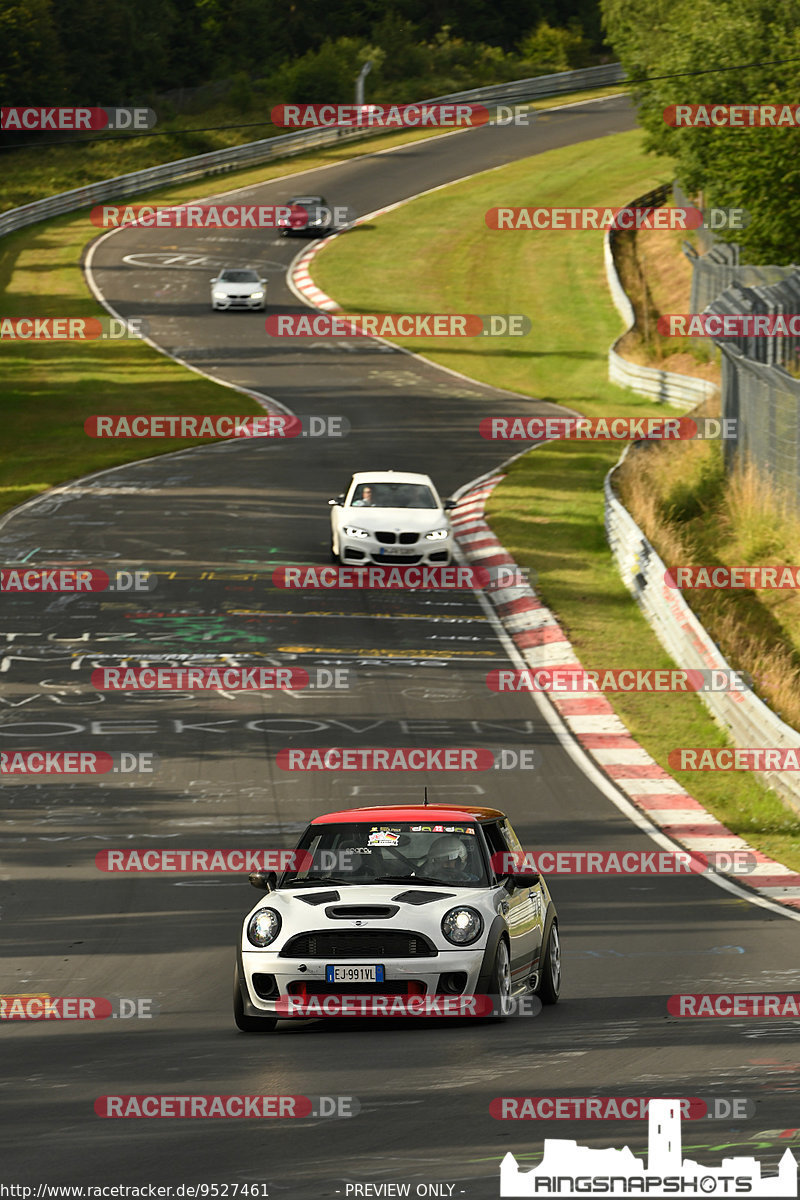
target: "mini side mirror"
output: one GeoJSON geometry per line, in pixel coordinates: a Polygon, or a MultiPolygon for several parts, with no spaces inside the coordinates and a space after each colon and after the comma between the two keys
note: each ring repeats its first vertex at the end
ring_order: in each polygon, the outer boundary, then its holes
{"type": "Polygon", "coordinates": [[[540,874],[531,872],[526,872],[520,874],[510,873],[505,877],[504,882],[513,888],[518,889],[531,888],[541,883],[541,878],[540,874]]]}
{"type": "Polygon", "coordinates": [[[274,890],[277,880],[277,873],[273,871],[257,871],[249,874],[249,883],[255,888],[268,892],[274,890]]]}

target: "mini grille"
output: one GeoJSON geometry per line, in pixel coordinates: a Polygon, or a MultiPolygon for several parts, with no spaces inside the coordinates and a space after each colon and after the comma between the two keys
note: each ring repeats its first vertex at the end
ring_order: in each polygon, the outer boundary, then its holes
{"type": "Polygon", "coordinates": [[[289,941],[280,953],[280,957],[299,958],[318,958],[333,959],[375,957],[383,958],[430,957],[438,955],[435,947],[421,934],[403,931],[358,930],[344,931],[333,930],[311,932],[297,935],[289,941]]]}

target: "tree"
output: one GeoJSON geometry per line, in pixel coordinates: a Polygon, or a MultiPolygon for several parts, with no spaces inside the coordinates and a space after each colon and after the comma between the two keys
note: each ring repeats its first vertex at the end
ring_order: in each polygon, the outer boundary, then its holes
{"type": "Polygon", "coordinates": [[[602,0],[603,18],[609,39],[632,79],[648,77],[635,90],[648,150],[675,159],[678,179],[691,194],[702,190],[706,206],[745,208],[752,219],[747,229],[720,235],[740,244],[747,261],[787,264],[800,258],[800,156],[798,150],[799,128],[671,128],[664,122],[663,109],[676,104],[772,104],[797,106],[800,89],[800,31],[795,0],[675,0],[669,4],[656,0],[602,0]],[[796,62],[773,63],[794,58],[796,62]]]}

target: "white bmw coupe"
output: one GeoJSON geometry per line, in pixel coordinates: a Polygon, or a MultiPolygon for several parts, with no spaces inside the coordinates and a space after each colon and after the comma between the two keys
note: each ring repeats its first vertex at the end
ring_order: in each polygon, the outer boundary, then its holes
{"type": "Polygon", "coordinates": [[[454,501],[442,501],[430,477],[424,474],[392,471],[354,473],[347,491],[329,500],[331,525],[331,553],[333,560],[346,564],[398,564],[447,565],[452,560],[453,534],[447,511],[456,506],[454,501]]]}

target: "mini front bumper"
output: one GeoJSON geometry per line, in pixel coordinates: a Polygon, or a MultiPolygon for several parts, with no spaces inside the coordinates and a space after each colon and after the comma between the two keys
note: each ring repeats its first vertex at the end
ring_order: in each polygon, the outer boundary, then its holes
{"type": "MultiPolygon", "coordinates": [[[[243,950],[239,949],[239,975],[245,1014],[252,1016],[277,1016],[286,1019],[277,1009],[277,1000],[291,995],[290,985],[304,985],[315,994],[349,994],[347,985],[326,985],[326,967],[336,961],[288,959],[268,950],[243,950]],[[254,980],[254,976],[268,976],[274,979],[275,991],[267,997],[258,993],[264,989],[262,980],[254,980]]],[[[484,959],[485,947],[464,949],[440,950],[438,956],[380,960],[385,972],[385,989],[379,984],[375,985],[375,993],[391,992],[396,994],[403,984],[412,981],[422,984],[428,997],[438,993],[442,976],[461,972],[467,979],[459,993],[449,992],[444,994],[470,995],[476,991],[484,959]]],[[[335,965],[374,965],[375,959],[353,958],[335,965]]]]}

